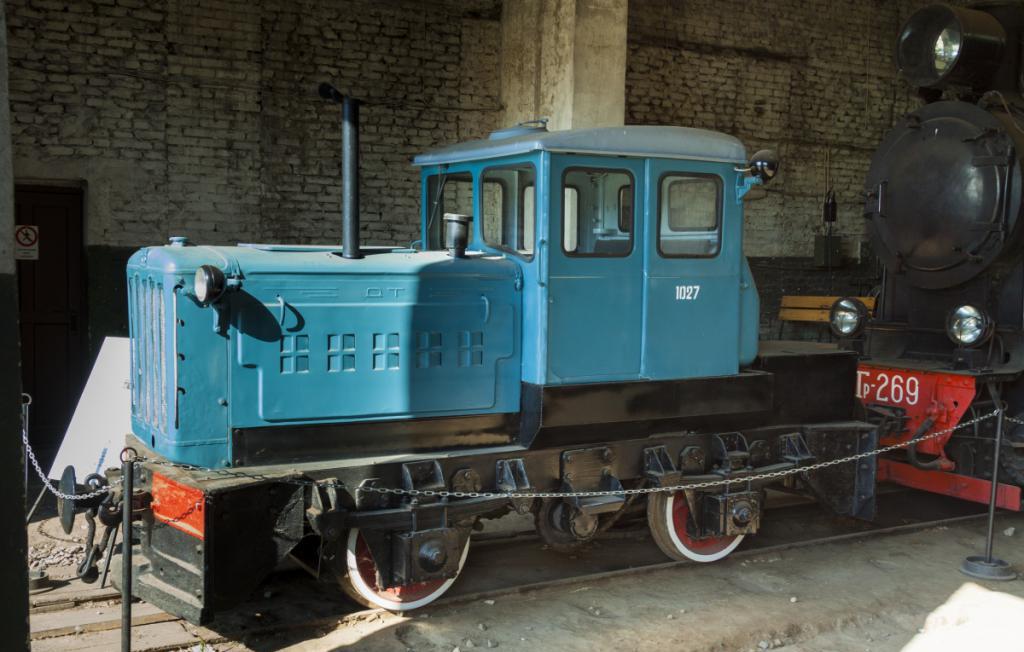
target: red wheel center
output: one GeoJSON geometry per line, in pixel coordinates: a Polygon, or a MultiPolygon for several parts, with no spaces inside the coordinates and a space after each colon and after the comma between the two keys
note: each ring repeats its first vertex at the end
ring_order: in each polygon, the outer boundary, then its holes
{"type": "Polygon", "coordinates": [[[684,493],[679,491],[674,497],[672,511],[673,526],[680,541],[687,549],[700,554],[714,554],[723,551],[735,540],[736,536],[724,536],[695,539],[689,534],[689,506],[684,493]]]}
{"type": "Polygon", "coordinates": [[[375,561],[361,533],[357,536],[356,547],[356,566],[363,581],[373,591],[382,597],[399,602],[412,602],[424,598],[441,589],[447,580],[441,579],[385,589],[380,589],[377,583],[377,570],[375,561]]]}

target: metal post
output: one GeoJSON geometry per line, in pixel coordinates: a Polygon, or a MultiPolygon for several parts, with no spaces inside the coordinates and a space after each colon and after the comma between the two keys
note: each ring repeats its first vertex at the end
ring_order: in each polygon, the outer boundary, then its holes
{"type": "MultiPolygon", "coordinates": [[[[22,393],[22,426],[25,439],[29,436],[30,407],[32,403],[32,397],[26,393],[22,393]]],[[[42,487],[26,517],[26,524],[30,522],[35,512],[47,491],[47,487],[45,483],[42,487]]],[[[25,484],[26,500],[28,496],[29,468],[30,464],[27,454],[25,457],[25,484]]]]}
{"type": "Polygon", "coordinates": [[[342,126],[342,160],[343,250],[343,257],[351,259],[361,258],[360,243],[359,169],[358,153],[359,149],[359,101],[349,96],[344,96],[342,100],[343,121],[342,126]]]}
{"type": "Polygon", "coordinates": [[[350,259],[361,258],[359,227],[360,216],[359,199],[359,100],[342,94],[328,82],[319,84],[318,92],[322,98],[342,105],[342,189],[343,257],[350,259]]]}
{"type": "Polygon", "coordinates": [[[964,574],[978,579],[1004,581],[1016,579],[1017,575],[1006,561],[993,557],[994,529],[995,514],[997,503],[999,462],[1004,420],[1004,409],[998,389],[994,383],[989,383],[989,392],[992,397],[997,408],[996,434],[994,443],[993,464],[991,479],[991,489],[988,515],[985,556],[970,555],[962,562],[961,570],[964,574]]]}
{"type": "Polygon", "coordinates": [[[985,558],[986,562],[991,564],[993,560],[993,543],[995,514],[997,502],[999,461],[1001,452],[1001,447],[1002,433],[1004,421],[1004,410],[1000,408],[997,415],[996,433],[993,457],[993,467],[989,506],[988,513],[985,558]]]}
{"type": "Polygon", "coordinates": [[[121,646],[122,652],[131,652],[132,588],[132,507],[134,463],[135,457],[134,452],[127,448],[121,453],[122,465],[123,495],[122,506],[122,575],[121,585],[122,601],[121,646]]]}
{"type": "Polygon", "coordinates": [[[3,607],[0,611],[0,628],[3,650],[13,652],[30,649],[28,617],[29,612],[26,529],[24,525],[25,505],[24,485],[19,474],[24,450],[19,436],[21,382],[18,287],[14,257],[9,243],[14,225],[14,170],[11,157],[11,143],[10,94],[8,88],[8,47],[5,0],[0,0],[0,344],[0,418],[0,551],[0,585],[3,589],[3,607]]]}
{"type": "MultiPolygon", "coordinates": [[[[26,393],[22,393],[21,414],[21,422],[23,435],[28,438],[29,430],[30,406],[32,402],[31,396],[26,393]]],[[[25,456],[24,465],[24,477],[26,500],[28,495],[29,469],[30,464],[27,456],[25,456]]]]}
{"type": "Polygon", "coordinates": [[[26,517],[26,524],[30,523],[33,517],[35,512],[39,506],[42,500],[47,492],[47,486],[44,482],[44,486],[42,487],[26,517]]]}

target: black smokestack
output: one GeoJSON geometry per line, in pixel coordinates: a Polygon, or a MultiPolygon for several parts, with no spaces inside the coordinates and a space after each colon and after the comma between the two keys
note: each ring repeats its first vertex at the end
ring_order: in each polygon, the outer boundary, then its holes
{"type": "Polygon", "coordinates": [[[326,100],[342,104],[342,187],[343,251],[343,257],[351,259],[361,258],[359,230],[359,165],[358,161],[359,139],[359,100],[342,94],[329,83],[324,82],[319,85],[319,95],[326,100]]]}

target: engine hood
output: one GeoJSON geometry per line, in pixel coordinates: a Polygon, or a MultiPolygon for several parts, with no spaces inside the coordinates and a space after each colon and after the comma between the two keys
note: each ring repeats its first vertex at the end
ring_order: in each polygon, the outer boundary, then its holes
{"type": "Polygon", "coordinates": [[[442,251],[421,252],[408,249],[384,247],[364,248],[362,259],[348,259],[341,257],[341,247],[242,244],[238,246],[173,246],[147,247],[136,252],[129,261],[129,269],[133,268],[179,275],[189,285],[196,269],[202,265],[215,265],[229,275],[244,279],[262,276],[297,275],[312,276],[362,275],[367,276],[476,276],[480,278],[514,278],[517,274],[517,265],[503,256],[469,251],[465,258],[452,258],[442,251]]]}

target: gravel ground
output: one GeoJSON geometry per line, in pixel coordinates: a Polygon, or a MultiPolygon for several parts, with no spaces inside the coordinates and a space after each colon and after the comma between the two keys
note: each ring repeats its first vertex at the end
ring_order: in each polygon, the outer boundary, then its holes
{"type": "MultiPolygon", "coordinates": [[[[439,606],[407,618],[384,614],[346,625],[321,637],[285,648],[268,640],[254,649],[299,652],[348,649],[371,652],[416,651],[464,652],[471,649],[590,651],[672,650],[676,652],[786,650],[790,652],[884,652],[964,649],[963,641],[976,641],[975,649],[1024,650],[1015,624],[1024,619],[1024,580],[979,586],[958,571],[962,558],[981,551],[984,521],[977,521],[907,534],[822,545],[705,565],[694,565],[449,607],[439,606]]],[[[1024,515],[1002,515],[999,522],[997,553],[1024,570],[1024,515]]]]}
{"type": "MultiPolygon", "coordinates": [[[[28,526],[29,560],[29,568],[35,570],[45,570],[52,580],[65,580],[75,577],[75,569],[84,556],[84,543],[87,531],[84,520],[80,515],[76,520],[75,527],[70,535],[64,533],[56,516],[37,519],[28,526]]],[[[102,526],[98,526],[97,543],[102,535],[102,526]]]]}

